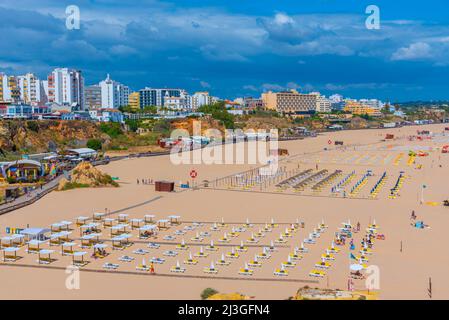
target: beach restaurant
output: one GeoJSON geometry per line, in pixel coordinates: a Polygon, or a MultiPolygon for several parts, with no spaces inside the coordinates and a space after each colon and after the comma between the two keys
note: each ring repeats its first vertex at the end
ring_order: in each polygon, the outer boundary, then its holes
{"type": "Polygon", "coordinates": [[[51,232],[51,230],[46,228],[27,228],[23,230],[19,233],[25,236],[27,241],[32,240],[46,240],[47,238],[45,235],[51,232]]]}
{"type": "Polygon", "coordinates": [[[75,160],[86,160],[93,159],[97,157],[97,153],[94,149],[88,148],[79,148],[75,149],[71,149],[63,150],[59,152],[59,155],[63,156],[68,159],[75,160]]]}
{"type": "Polygon", "coordinates": [[[17,181],[35,181],[44,175],[44,171],[41,163],[37,161],[33,160],[22,159],[18,160],[9,162],[0,162],[0,172],[4,179],[13,179],[17,181]]]}

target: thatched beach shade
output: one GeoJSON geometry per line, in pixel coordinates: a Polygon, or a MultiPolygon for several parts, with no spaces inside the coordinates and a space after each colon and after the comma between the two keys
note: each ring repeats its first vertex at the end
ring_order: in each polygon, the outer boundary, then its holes
{"type": "Polygon", "coordinates": [[[97,212],[93,213],[93,221],[102,222],[104,218],[105,214],[106,213],[100,212],[97,212]]]}
{"type": "Polygon", "coordinates": [[[121,235],[127,233],[126,228],[129,227],[129,224],[127,224],[121,223],[123,224],[118,224],[112,227],[111,228],[111,237],[121,235]]]}
{"type": "Polygon", "coordinates": [[[157,231],[157,226],[153,225],[144,225],[138,229],[139,231],[139,238],[142,239],[146,239],[150,237],[155,235],[157,231]]]}
{"type": "Polygon", "coordinates": [[[80,216],[76,218],[76,224],[77,226],[81,226],[85,224],[86,224],[86,223],[89,218],[85,216],[80,216]]]}
{"type": "Polygon", "coordinates": [[[143,223],[144,222],[143,219],[133,218],[134,219],[130,219],[131,228],[133,229],[137,229],[140,228],[140,227],[143,223]]]}
{"type": "Polygon", "coordinates": [[[148,214],[144,216],[144,220],[145,224],[153,224],[156,222],[154,221],[155,215],[151,214],[148,214]]]}
{"type": "Polygon", "coordinates": [[[69,231],[70,229],[70,227],[73,223],[70,221],[68,221],[64,220],[59,223],[62,225],[61,228],[62,231],[69,231]]]}
{"type": "Polygon", "coordinates": [[[13,242],[13,238],[10,236],[7,236],[0,238],[0,247],[3,248],[11,247],[13,242]]]}
{"type": "Polygon", "coordinates": [[[117,220],[113,218],[104,218],[103,221],[103,225],[106,229],[106,227],[111,227],[113,226],[115,221],[117,220]]]}
{"type": "Polygon", "coordinates": [[[180,223],[180,216],[178,215],[172,215],[168,216],[169,221],[170,219],[170,224],[173,225],[179,225],[180,223]]]}
{"type": "Polygon", "coordinates": [[[86,233],[96,232],[100,232],[102,231],[98,228],[100,225],[101,224],[94,222],[86,224],[80,226],[80,236],[82,236],[86,233]]]}
{"type": "Polygon", "coordinates": [[[17,247],[21,247],[21,246],[25,245],[25,235],[21,234],[13,234],[12,236],[11,234],[12,242],[13,246],[17,247]]]}
{"type": "Polygon", "coordinates": [[[104,258],[107,254],[105,250],[108,246],[107,244],[99,243],[95,244],[93,247],[93,252],[94,256],[96,256],[98,252],[98,255],[99,257],[104,258]],[[105,254],[103,255],[101,252],[101,250],[103,250],[105,254]]]}
{"type": "Polygon", "coordinates": [[[61,231],[64,226],[64,225],[59,222],[52,224],[50,229],[52,233],[57,233],[61,231]]]}
{"type": "Polygon", "coordinates": [[[17,251],[19,251],[19,248],[15,247],[9,247],[1,249],[3,250],[3,261],[6,262],[14,262],[16,261],[21,258],[17,256],[17,251]]]}
{"type": "Polygon", "coordinates": [[[28,245],[27,252],[30,253],[37,253],[41,250],[40,247],[43,244],[47,242],[47,240],[42,240],[32,239],[34,240],[30,240],[27,244],[28,245]]]}
{"type": "Polygon", "coordinates": [[[52,259],[51,258],[51,254],[55,251],[53,250],[45,249],[41,249],[38,253],[38,263],[41,264],[49,264],[56,260],[52,259]],[[42,257],[43,255],[48,257],[42,257]]]}
{"type": "Polygon", "coordinates": [[[118,217],[118,222],[121,223],[127,223],[128,221],[128,219],[129,215],[127,214],[119,214],[118,217]]]}
{"type": "Polygon", "coordinates": [[[61,243],[60,238],[60,234],[58,233],[54,233],[50,235],[50,246],[55,245],[60,245],[61,243]]]}
{"type": "Polygon", "coordinates": [[[128,239],[132,236],[128,234],[123,234],[112,238],[112,246],[113,250],[121,250],[129,243],[128,239]]]}
{"type": "Polygon", "coordinates": [[[89,262],[84,260],[84,255],[85,255],[88,253],[83,251],[77,251],[79,252],[74,252],[72,256],[72,265],[79,267],[85,266],[85,265],[89,262]]]}
{"type": "Polygon", "coordinates": [[[167,219],[161,219],[157,221],[157,225],[159,229],[166,229],[170,228],[168,226],[169,220],[167,219]]]}
{"type": "Polygon", "coordinates": [[[99,238],[101,235],[101,233],[93,233],[91,234],[85,235],[82,237],[81,238],[81,247],[90,247],[94,245],[99,242],[99,238]]]}
{"type": "Polygon", "coordinates": [[[61,246],[61,254],[62,256],[67,255],[72,255],[74,254],[73,247],[77,244],[74,242],[63,242],[61,246]]]}

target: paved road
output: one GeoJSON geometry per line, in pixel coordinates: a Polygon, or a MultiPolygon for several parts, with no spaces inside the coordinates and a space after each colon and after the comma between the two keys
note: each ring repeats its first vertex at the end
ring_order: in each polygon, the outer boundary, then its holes
{"type": "Polygon", "coordinates": [[[32,203],[36,201],[46,194],[55,189],[60,181],[65,175],[61,175],[47,183],[40,188],[38,188],[23,195],[9,202],[0,205],[0,215],[4,214],[10,211],[14,210],[32,203]]]}

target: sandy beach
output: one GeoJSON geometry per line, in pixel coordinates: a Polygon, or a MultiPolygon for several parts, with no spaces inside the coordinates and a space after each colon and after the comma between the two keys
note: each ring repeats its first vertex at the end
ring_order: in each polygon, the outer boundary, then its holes
{"type": "MultiPolygon", "coordinates": [[[[444,125],[430,125],[377,130],[344,131],[321,134],[317,137],[279,143],[281,148],[288,148],[289,156],[281,158],[280,164],[287,173],[275,183],[244,188],[222,184],[195,189],[177,189],[173,193],[156,192],[153,185],[137,183],[137,179],[170,180],[177,184],[192,181],[188,173],[193,169],[198,171],[197,184],[257,168],[257,164],[222,165],[216,164],[172,165],[169,156],[120,160],[98,168],[114,177],[119,177],[120,188],[90,188],[51,193],[32,205],[0,216],[0,235],[5,236],[6,227],[49,227],[53,223],[64,220],[75,222],[77,216],[92,217],[94,212],[114,212],[110,217],[116,218],[119,213],[127,213],[131,219],[154,213],[156,220],[179,214],[182,223],[158,234],[156,239],[138,240],[138,231],[129,229],[133,245],[122,250],[112,250],[109,229],[102,226],[101,237],[108,246],[108,257],[95,260],[90,257],[93,249],[86,249],[90,263],[80,271],[80,290],[66,289],[66,268],[72,261],[70,256],[60,256],[61,246],[43,245],[55,251],[53,257],[58,260],[48,265],[37,264],[37,254],[27,254],[24,246],[17,252],[23,259],[10,263],[0,262],[0,299],[199,299],[202,290],[209,287],[224,293],[237,292],[259,299],[285,299],[293,295],[301,286],[347,289],[350,250],[347,245],[341,247],[323,278],[310,278],[309,273],[331,243],[342,222],[360,223],[362,231],[354,234],[354,242],[358,251],[365,229],[375,221],[386,240],[376,240],[368,265],[378,266],[380,278],[379,298],[384,299],[428,299],[428,284],[431,277],[434,299],[449,299],[449,279],[444,273],[449,261],[446,245],[449,241],[448,224],[449,208],[442,206],[442,201],[448,198],[449,154],[442,154],[439,148],[449,143],[449,133],[444,134],[444,125]],[[327,174],[341,169],[340,174],[332,183],[315,192],[309,184],[304,191],[280,190],[274,185],[284,178],[307,169],[328,170],[327,174]],[[317,240],[289,272],[288,277],[273,276],[273,272],[287,257],[323,220],[327,227],[317,240]],[[255,267],[253,276],[238,275],[238,271],[288,228],[298,221],[305,222],[305,227],[294,231],[260,267],[255,267]],[[239,245],[242,240],[247,249],[228,266],[217,266],[217,275],[203,273],[203,269],[239,245]],[[156,275],[136,271],[136,265],[155,256],[165,258],[165,263],[155,265],[156,275]],[[190,251],[194,255],[209,245],[212,239],[219,250],[209,252],[207,257],[199,257],[197,265],[184,265],[190,251]],[[345,197],[331,193],[331,187],[354,171],[354,175],[347,187],[345,197]],[[218,241],[226,233],[244,225],[248,219],[252,225],[224,244],[218,241]],[[247,243],[248,238],[273,220],[276,225],[255,243],[247,243]],[[348,193],[352,187],[368,170],[372,170],[365,186],[352,196],[348,193]],[[432,139],[409,141],[408,136],[415,135],[417,129],[432,131],[432,139]],[[410,225],[412,209],[430,228],[418,229],[410,225]],[[385,171],[388,179],[374,198],[369,192],[385,171]],[[396,198],[390,199],[389,194],[402,171],[405,178],[396,198]],[[409,150],[429,152],[428,156],[415,158],[413,163],[409,162],[409,150]],[[186,269],[185,273],[177,274],[169,272],[178,260],[186,269]],[[107,262],[119,264],[119,269],[106,272],[102,267],[107,262]],[[213,233],[209,228],[222,221],[228,225],[213,233]],[[164,240],[165,235],[174,235],[177,230],[186,230],[185,235],[176,235],[173,240],[164,240]],[[201,233],[208,233],[202,242],[194,242],[192,238],[201,233]],[[118,260],[123,255],[133,256],[135,261],[127,263],[118,260]],[[177,257],[163,256],[165,250],[177,250],[177,257]],[[162,242],[159,249],[148,249],[147,243],[162,242]],[[344,147],[336,147],[328,141],[344,140],[344,147]],[[188,250],[176,249],[183,238],[187,244],[188,250]],[[395,134],[395,140],[383,141],[386,133],[395,134]],[[184,229],[194,222],[203,223],[192,230],[184,229]],[[139,248],[150,252],[142,255],[132,253],[139,248]],[[426,187],[422,196],[422,184],[426,187]]],[[[72,238],[79,244],[80,230],[73,225],[72,238]]],[[[355,280],[356,290],[365,290],[365,281],[355,280]]]]}

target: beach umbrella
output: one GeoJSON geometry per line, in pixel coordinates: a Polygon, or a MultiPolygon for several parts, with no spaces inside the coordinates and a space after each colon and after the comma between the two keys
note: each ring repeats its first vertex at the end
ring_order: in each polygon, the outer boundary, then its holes
{"type": "Polygon", "coordinates": [[[191,251],[190,253],[189,251],[189,260],[193,260],[192,255],[191,251]]]}
{"type": "Polygon", "coordinates": [[[146,263],[145,258],[142,258],[142,266],[146,266],[146,263]]]}
{"type": "Polygon", "coordinates": [[[224,261],[225,259],[223,252],[221,256],[221,261],[224,261]]]}
{"type": "Polygon", "coordinates": [[[214,247],[214,243],[213,240],[211,240],[210,245],[210,247],[214,247]]]}
{"type": "Polygon", "coordinates": [[[354,271],[358,271],[363,270],[363,266],[359,264],[351,264],[350,266],[350,270],[354,271]]]}
{"type": "Polygon", "coordinates": [[[213,261],[211,261],[210,268],[210,270],[214,270],[215,268],[214,269],[214,265],[213,261]]]}
{"type": "Polygon", "coordinates": [[[176,268],[179,269],[180,268],[180,264],[178,259],[176,263],[176,268]]]}

